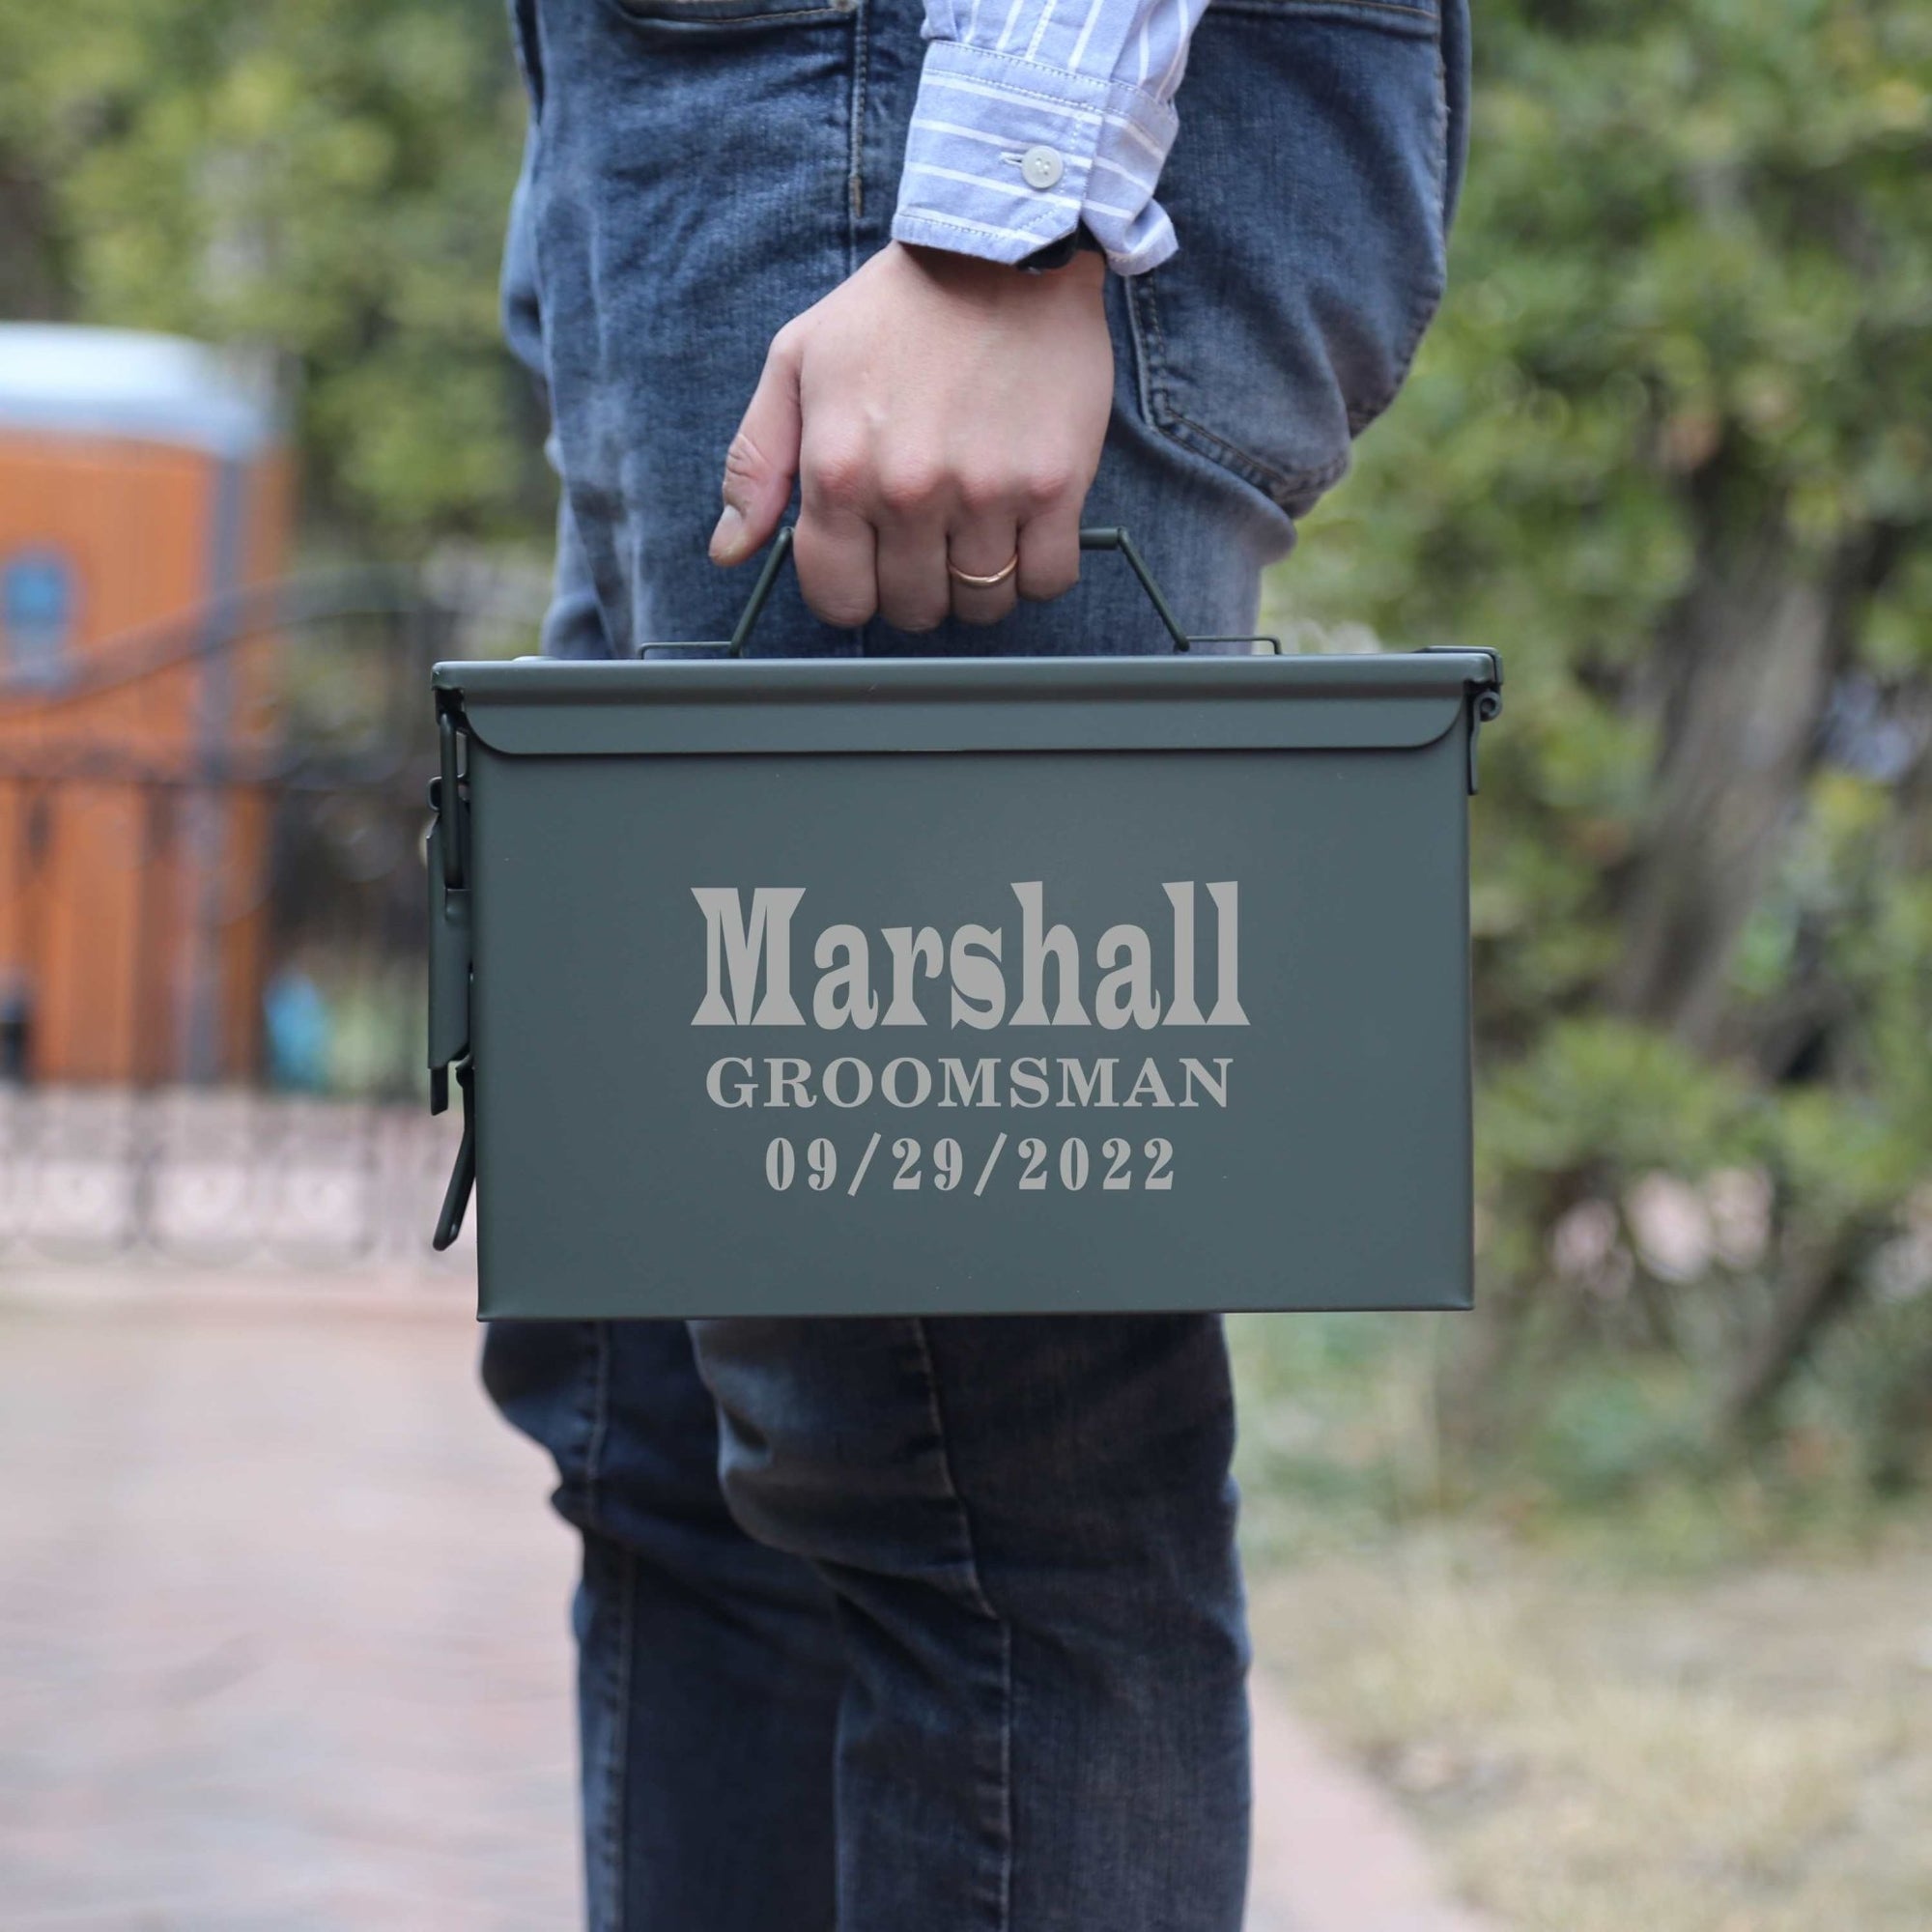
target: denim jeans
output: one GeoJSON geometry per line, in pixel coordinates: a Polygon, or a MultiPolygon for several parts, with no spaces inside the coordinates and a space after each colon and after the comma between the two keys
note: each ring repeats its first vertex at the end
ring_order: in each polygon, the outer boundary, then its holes
{"type": "MultiPolygon", "coordinates": [[[[1237,1932],[1247,1856],[1246,1643],[1235,1536],[1232,1396],[1219,1323],[1202,1317],[492,1324],[484,1379],[502,1411],[555,1457],[558,1505],[584,1544],[577,1610],[588,1917],[604,1932],[1237,1932]]],[[[885,243],[921,54],[919,0],[512,0],[533,121],[505,265],[510,338],[549,389],[562,496],[549,652],[596,657],[728,634],[750,582],[704,559],[724,451],[773,332],[885,243]]],[[[1351,440],[1392,398],[1437,300],[1462,154],[1466,26],[1462,1],[1215,0],[1196,37],[1162,193],[1181,241],[1173,262],[1106,293],[1116,358],[1116,405],[1086,520],[1127,526],[1188,630],[1240,636],[1254,626],[1262,569],[1292,547],[1296,520],[1346,469],[1351,440]]],[[[987,631],[832,631],[781,582],[751,648],[765,654],[1131,653],[1169,645],[1121,559],[1090,554],[1079,589],[987,631]]]]}

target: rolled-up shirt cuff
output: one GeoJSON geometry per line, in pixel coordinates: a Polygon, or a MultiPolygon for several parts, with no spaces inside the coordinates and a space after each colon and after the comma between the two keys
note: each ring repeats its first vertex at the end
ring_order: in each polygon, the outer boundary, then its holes
{"type": "Polygon", "coordinates": [[[1014,264],[1085,223],[1115,270],[1126,276],[1146,271],[1176,252],[1175,230],[1152,193],[1179,125],[1173,108],[1140,88],[952,41],[934,41],[927,49],[910,128],[893,235],[900,241],[1014,264]]]}

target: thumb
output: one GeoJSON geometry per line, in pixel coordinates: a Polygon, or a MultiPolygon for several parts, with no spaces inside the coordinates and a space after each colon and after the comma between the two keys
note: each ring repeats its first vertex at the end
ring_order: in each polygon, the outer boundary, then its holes
{"type": "Polygon", "coordinates": [[[736,564],[764,545],[774,533],[789,497],[798,463],[801,432],[797,352],[782,330],[771,345],[759,383],[726,454],[723,486],[724,508],[709,543],[710,559],[721,567],[736,564]]]}

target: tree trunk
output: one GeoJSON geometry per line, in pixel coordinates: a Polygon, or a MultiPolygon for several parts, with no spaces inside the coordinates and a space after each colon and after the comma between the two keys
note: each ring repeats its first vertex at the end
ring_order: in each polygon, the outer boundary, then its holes
{"type": "Polygon", "coordinates": [[[60,320],[65,315],[67,288],[61,270],[52,212],[43,182],[5,153],[0,151],[0,315],[14,321],[60,320]]]}
{"type": "Polygon", "coordinates": [[[1816,732],[1843,645],[1843,584],[1794,570],[1778,535],[1768,528],[1756,541],[1705,569],[1673,619],[1662,658],[1670,685],[1662,703],[1663,737],[1652,809],[1624,889],[1626,945],[1609,992],[1618,1009],[1668,1029],[1689,1045],[1706,1053],[1720,1044],[1727,1013],[1727,978],[1737,941],[1773,870],[1783,839],[1794,821],[1815,753],[1816,732]]]}
{"type": "Polygon", "coordinates": [[[1721,1402],[1720,1424],[1725,1435],[1738,1436],[1762,1426],[1819,1333],[1851,1298],[1877,1234],[1869,1225],[1854,1220],[1803,1258],[1797,1258],[1784,1269],[1778,1295],[1766,1327],[1747,1350],[1721,1402]]]}

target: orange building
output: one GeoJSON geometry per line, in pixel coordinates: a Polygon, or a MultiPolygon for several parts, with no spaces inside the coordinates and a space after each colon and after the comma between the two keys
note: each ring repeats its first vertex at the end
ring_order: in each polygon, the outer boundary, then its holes
{"type": "Polygon", "coordinates": [[[208,348],[176,339],[110,330],[0,325],[0,1072],[47,1081],[167,1082],[242,1077],[256,1065],[266,928],[270,769],[276,738],[272,644],[244,592],[278,576],[287,551],[291,506],[286,466],[271,414],[208,348]]]}

